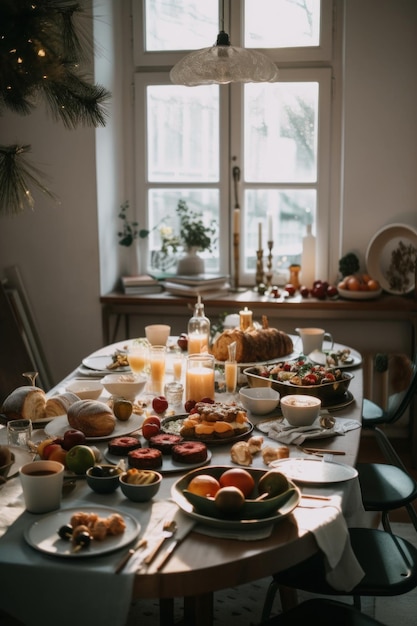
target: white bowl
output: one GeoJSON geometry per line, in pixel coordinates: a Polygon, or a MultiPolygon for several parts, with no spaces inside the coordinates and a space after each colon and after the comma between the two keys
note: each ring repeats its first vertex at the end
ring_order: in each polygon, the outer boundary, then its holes
{"type": "Polygon", "coordinates": [[[308,395],[303,395],[297,394],[295,395],[288,395],[281,397],[280,403],[283,416],[288,422],[291,425],[296,427],[301,426],[309,426],[316,420],[319,415],[321,406],[321,402],[320,398],[308,395]]]}
{"type": "Polygon", "coordinates": [[[113,396],[123,398],[133,402],[138,394],[140,394],[144,389],[147,381],[146,378],[138,375],[130,374],[108,374],[100,381],[104,388],[113,396]]]}
{"type": "Polygon", "coordinates": [[[245,409],[254,414],[261,415],[269,413],[275,409],[279,403],[280,395],[279,393],[270,387],[244,387],[239,390],[239,394],[240,400],[245,409]]]}
{"type": "Polygon", "coordinates": [[[103,390],[103,386],[100,381],[78,380],[74,381],[67,385],[66,390],[67,392],[71,392],[77,395],[81,400],[88,399],[94,400],[98,399],[101,394],[103,390]]]}

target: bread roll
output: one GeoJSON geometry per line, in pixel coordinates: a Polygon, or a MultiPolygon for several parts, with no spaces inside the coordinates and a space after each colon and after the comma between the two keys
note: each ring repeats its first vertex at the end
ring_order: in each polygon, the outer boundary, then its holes
{"type": "Polygon", "coordinates": [[[91,400],[79,400],[71,405],[68,410],[68,421],[70,426],[75,429],[80,430],[88,437],[104,437],[110,435],[114,430],[116,423],[116,419],[112,411],[107,404],[99,401],[91,400]]]}
{"type": "Polygon", "coordinates": [[[77,395],[71,392],[67,392],[50,398],[46,401],[45,414],[46,418],[51,418],[65,414],[67,414],[69,407],[80,399],[77,395]]]}
{"type": "Polygon", "coordinates": [[[44,391],[40,388],[32,386],[21,386],[12,391],[3,402],[2,411],[8,419],[28,419],[35,421],[45,418],[46,395],[44,391]]]}

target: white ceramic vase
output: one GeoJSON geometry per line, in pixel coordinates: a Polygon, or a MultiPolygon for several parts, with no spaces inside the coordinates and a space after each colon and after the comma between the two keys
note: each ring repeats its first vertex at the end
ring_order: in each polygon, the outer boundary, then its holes
{"type": "Polygon", "coordinates": [[[203,274],[205,267],[204,259],[199,256],[197,247],[191,247],[186,253],[183,257],[179,259],[177,267],[177,275],[190,275],[203,274]]]}

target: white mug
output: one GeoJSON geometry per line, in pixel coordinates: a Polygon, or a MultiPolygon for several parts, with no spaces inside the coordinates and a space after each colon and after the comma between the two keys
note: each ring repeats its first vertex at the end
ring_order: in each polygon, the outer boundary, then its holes
{"type": "Polygon", "coordinates": [[[64,472],[64,465],[60,462],[49,460],[42,460],[25,464],[20,468],[19,472],[26,509],[32,513],[46,513],[58,509],[61,503],[64,472]]]}
{"type": "Polygon", "coordinates": [[[308,355],[315,350],[323,351],[323,341],[329,341],[331,345],[330,345],[329,349],[333,348],[333,339],[331,334],[320,328],[315,328],[311,327],[309,328],[295,328],[296,331],[300,336],[302,343],[303,350],[303,354],[307,356],[308,355]]]}

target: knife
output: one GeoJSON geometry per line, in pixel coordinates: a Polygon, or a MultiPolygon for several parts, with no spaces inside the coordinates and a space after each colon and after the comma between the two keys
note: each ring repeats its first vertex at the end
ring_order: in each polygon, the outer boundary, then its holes
{"type": "Polygon", "coordinates": [[[144,537],[138,540],[138,541],[124,556],[119,562],[116,567],[115,572],[116,574],[120,573],[128,562],[135,552],[141,548],[146,546],[147,545],[147,541],[144,537]]]}

